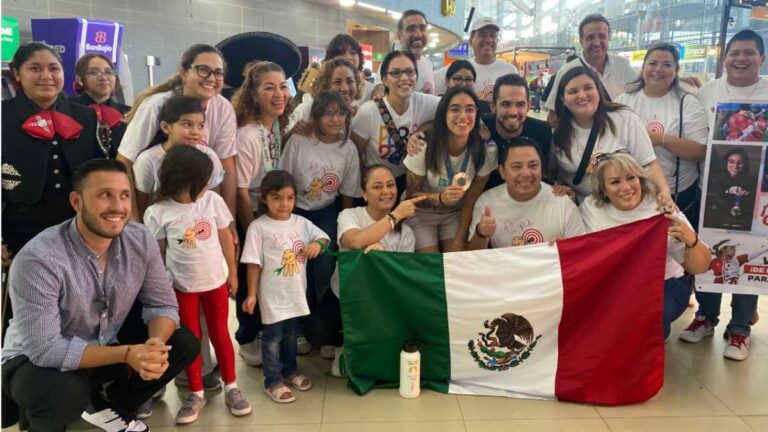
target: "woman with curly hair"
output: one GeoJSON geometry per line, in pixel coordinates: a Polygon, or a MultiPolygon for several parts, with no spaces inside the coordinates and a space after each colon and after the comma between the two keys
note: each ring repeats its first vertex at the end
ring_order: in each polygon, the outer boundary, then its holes
{"type": "Polygon", "coordinates": [[[342,97],[348,111],[353,116],[357,109],[354,103],[360,89],[361,79],[353,64],[347,60],[340,58],[335,58],[323,63],[319,77],[312,82],[308,93],[304,94],[302,101],[291,114],[288,130],[308,137],[311,127],[309,123],[312,104],[320,92],[328,90],[338,92],[342,97]],[[300,126],[294,129],[296,125],[300,126]]]}

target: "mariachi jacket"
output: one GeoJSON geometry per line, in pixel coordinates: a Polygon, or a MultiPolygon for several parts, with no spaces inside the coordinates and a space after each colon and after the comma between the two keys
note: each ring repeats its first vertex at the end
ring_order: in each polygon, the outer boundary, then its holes
{"type": "MultiPolygon", "coordinates": [[[[116,126],[109,129],[109,154],[106,156],[113,159],[117,157],[117,151],[127,127],[126,123],[123,122],[116,126]]],[[[69,98],[70,101],[81,105],[88,106],[96,103],[85,91],[78,96],[69,98]]],[[[110,98],[106,101],[103,104],[115,109],[125,115],[131,108],[130,106],[119,103],[110,98]]]]}

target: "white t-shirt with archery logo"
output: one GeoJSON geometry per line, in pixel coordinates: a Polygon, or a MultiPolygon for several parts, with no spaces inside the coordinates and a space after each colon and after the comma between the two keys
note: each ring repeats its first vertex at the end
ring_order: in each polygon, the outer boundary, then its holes
{"type": "MultiPolygon", "coordinates": [[[[597,137],[592,154],[590,163],[581,182],[573,187],[579,202],[583,202],[584,198],[592,191],[591,169],[598,155],[606,153],[611,153],[621,149],[628,150],[642,167],[657,159],[651,142],[644,125],[636,114],[628,109],[620,109],[607,114],[613,120],[615,127],[615,133],[607,126],[603,134],[597,137]]],[[[581,128],[572,120],[574,132],[571,147],[571,159],[565,152],[554,149],[559,169],[559,177],[569,185],[573,185],[573,180],[584,153],[590,132],[590,129],[581,128]]]]}
{"type": "Polygon", "coordinates": [[[469,233],[469,240],[475,235],[477,225],[488,206],[496,223],[496,231],[490,238],[490,248],[498,248],[543,243],[555,238],[568,238],[584,234],[586,231],[578,209],[568,196],[555,196],[552,191],[552,187],[542,182],[540,192],[532,199],[522,202],[512,199],[508,192],[506,184],[502,184],[487,191],[480,195],[473,210],[473,216],[469,233]]]}
{"type": "MultiPolygon", "coordinates": [[[[382,120],[378,105],[375,101],[369,101],[362,105],[353,119],[351,131],[367,143],[364,155],[366,166],[381,164],[388,166],[397,178],[405,173],[405,169],[402,164],[402,159],[405,155],[407,140],[402,140],[402,145],[399,150],[389,134],[387,127],[382,120]]],[[[397,128],[408,128],[409,134],[414,132],[423,124],[434,120],[436,108],[440,100],[438,97],[421,93],[413,93],[410,98],[409,105],[406,111],[401,115],[397,115],[385,97],[384,102],[397,128]]]]}
{"type": "MultiPolygon", "coordinates": [[[[404,161],[406,168],[414,174],[425,178],[423,188],[423,192],[439,192],[448,187],[451,183],[448,176],[444,160],[439,164],[440,168],[440,172],[435,172],[427,169],[425,157],[427,152],[425,148],[415,155],[408,155],[404,161]]],[[[466,148],[459,156],[449,156],[451,168],[454,174],[459,173],[466,157],[467,159],[467,168],[464,172],[469,176],[470,181],[477,176],[480,177],[487,176],[498,167],[497,154],[497,148],[495,144],[491,142],[488,146],[484,144],[485,152],[485,159],[481,168],[476,170],[471,157],[468,153],[466,148]]],[[[462,206],[463,199],[454,205],[446,208],[441,208],[440,213],[446,210],[457,209],[462,206]]],[[[431,211],[427,208],[418,208],[417,211],[431,211]]]]}
{"type": "MultiPolygon", "coordinates": [[[[151,194],[157,192],[160,186],[160,169],[166,153],[162,146],[158,144],[147,149],[139,154],[133,167],[135,183],[136,189],[144,193],[151,194]]],[[[216,153],[208,147],[200,144],[193,146],[209,156],[213,164],[213,168],[207,188],[212,189],[220,185],[224,179],[225,173],[222,166],[221,161],[216,153]]]]}
{"type": "Polygon", "coordinates": [[[263,324],[270,324],[309,314],[309,309],[306,298],[307,283],[305,249],[310,242],[321,239],[329,240],[329,236],[307,219],[297,215],[291,215],[290,219],[284,221],[272,219],[267,215],[263,215],[251,223],[248,229],[241,259],[242,263],[260,265],[261,271],[258,292],[258,304],[263,324]]]}
{"type": "MultiPolygon", "coordinates": [[[[373,219],[369,214],[366,207],[356,207],[343,210],[338,217],[338,236],[337,243],[339,246],[339,251],[347,251],[351,250],[343,245],[341,241],[342,235],[346,232],[353,229],[363,229],[375,223],[373,219]]],[[[401,230],[398,232],[391,230],[379,241],[386,251],[405,252],[414,252],[415,248],[415,238],[412,229],[405,224],[401,224],[401,230]]],[[[331,288],[335,295],[339,298],[339,287],[338,264],[331,279],[331,288]]]]}
{"type": "MultiPolygon", "coordinates": [[[[597,207],[595,198],[591,195],[579,207],[583,220],[588,232],[594,232],[642,220],[659,214],[657,202],[651,197],[646,197],[635,209],[627,211],[618,210],[609,202],[597,207]]],[[[680,264],[685,260],[686,252],[685,243],[675,240],[672,236],[668,236],[668,241],[665,274],[665,279],[678,278],[684,276],[684,270],[680,264]]],[[[690,227],[690,223],[681,211],[674,214],[690,227]]]]}
{"type": "Polygon", "coordinates": [[[227,275],[222,264],[224,258],[217,231],[228,228],[233,219],[223,199],[215,192],[207,191],[193,203],[182,203],[169,199],[151,205],[145,212],[144,223],[157,240],[166,239],[166,266],[172,277],[174,288],[183,292],[205,292],[219,287],[226,281],[227,275]]]}
{"type": "MultiPolygon", "coordinates": [[[[619,96],[617,102],[627,105],[637,114],[645,125],[647,132],[663,133],[678,136],[680,123],[680,97],[672,91],[661,97],[657,98],[649,97],[641,90],[634,93],[625,93],[619,96]]],[[[683,101],[683,139],[695,141],[705,147],[708,136],[708,125],[706,115],[701,105],[694,95],[687,95],[683,101]]],[[[667,183],[674,195],[676,184],[675,177],[676,163],[677,159],[675,155],[660,145],[653,148],[663,170],[667,183]]],[[[680,168],[677,186],[679,192],[686,190],[698,180],[698,162],[680,159],[680,168]]]]}
{"type": "Polygon", "coordinates": [[[296,206],[303,210],[318,210],[333,204],[338,194],[353,197],[359,197],[360,173],[358,153],[354,144],[350,139],[330,144],[321,142],[314,136],[306,137],[294,134],[286,144],[280,167],[293,175],[297,183],[296,206]]]}
{"type": "Polygon", "coordinates": [[[259,193],[261,182],[269,169],[278,169],[280,164],[275,162],[276,142],[273,132],[264,128],[261,123],[251,123],[237,129],[236,137],[237,155],[236,159],[237,183],[237,188],[248,188],[253,210],[257,209],[260,198],[259,193]],[[268,169],[265,169],[264,156],[261,140],[262,135],[268,143],[269,147],[268,151],[269,155],[268,169]]]}

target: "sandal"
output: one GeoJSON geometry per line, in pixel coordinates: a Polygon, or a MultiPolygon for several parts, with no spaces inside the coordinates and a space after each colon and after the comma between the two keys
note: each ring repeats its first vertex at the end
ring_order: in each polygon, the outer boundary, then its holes
{"type": "Polygon", "coordinates": [[[290,385],[297,390],[302,391],[306,391],[312,388],[313,384],[310,378],[300,373],[297,373],[292,376],[285,379],[285,383],[290,385]]]}
{"type": "Polygon", "coordinates": [[[286,385],[282,384],[277,386],[270,389],[264,387],[264,392],[271,397],[272,400],[277,403],[284,404],[293,402],[297,399],[291,390],[286,386],[286,385]],[[287,395],[290,397],[283,397],[287,395]]]}

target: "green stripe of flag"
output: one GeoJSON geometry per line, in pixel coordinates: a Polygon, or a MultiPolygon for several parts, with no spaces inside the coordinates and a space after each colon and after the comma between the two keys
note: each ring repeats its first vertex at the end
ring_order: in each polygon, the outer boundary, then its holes
{"type": "Polygon", "coordinates": [[[341,290],[340,296],[346,360],[350,379],[349,384],[356,393],[363,394],[375,387],[391,388],[399,386],[399,357],[404,341],[419,339],[422,358],[421,386],[447,393],[451,370],[449,336],[442,254],[416,254],[372,251],[367,255],[358,250],[340,253],[338,260],[341,290]],[[397,314],[396,319],[392,319],[393,312],[397,314]]]}

